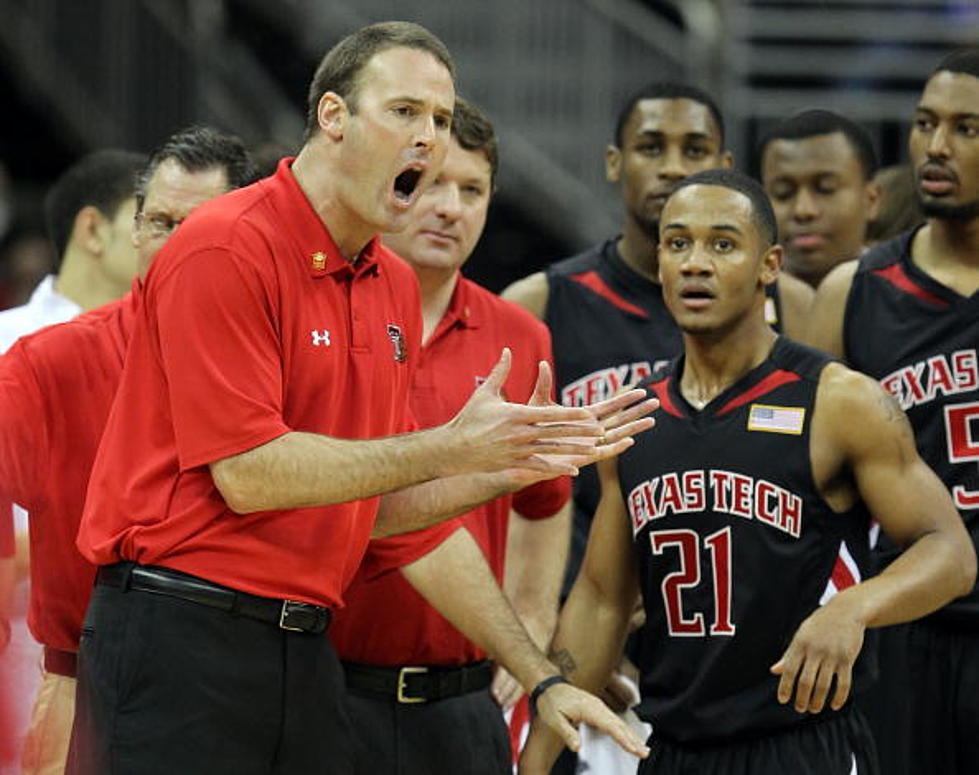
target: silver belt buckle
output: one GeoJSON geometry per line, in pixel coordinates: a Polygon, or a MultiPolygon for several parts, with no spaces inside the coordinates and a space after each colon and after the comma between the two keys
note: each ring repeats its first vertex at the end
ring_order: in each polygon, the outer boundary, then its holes
{"type": "Polygon", "coordinates": [[[297,604],[300,602],[286,599],[282,601],[281,611],[280,609],[279,627],[284,630],[298,632],[305,632],[304,628],[292,626],[285,623],[289,612],[287,607],[291,604],[297,604]]]}
{"type": "Polygon", "coordinates": [[[407,666],[401,668],[398,676],[397,697],[397,701],[402,704],[412,704],[423,703],[428,700],[423,697],[410,697],[405,695],[406,683],[406,676],[409,674],[423,674],[428,672],[428,668],[424,666],[407,666]]]}

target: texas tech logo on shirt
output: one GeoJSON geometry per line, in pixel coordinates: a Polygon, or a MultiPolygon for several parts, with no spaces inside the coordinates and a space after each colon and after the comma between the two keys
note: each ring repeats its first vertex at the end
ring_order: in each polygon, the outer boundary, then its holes
{"type": "Polygon", "coordinates": [[[979,360],[975,349],[962,349],[949,354],[937,354],[924,361],[920,361],[903,367],[880,380],[882,387],[894,396],[904,410],[933,400],[940,394],[947,396],[975,390],[979,384],[979,360]]]}
{"type": "Polygon", "coordinates": [[[394,360],[399,363],[405,362],[407,358],[407,348],[403,333],[400,327],[394,324],[387,324],[387,334],[391,340],[393,347],[394,360]]]}
{"type": "Polygon", "coordinates": [[[724,470],[689,470],[682,472],[672,472],[651,478],[634,487],[627,498],[627,504],[635,535],[650,522],[670,514],[709,512],[720,513],[756,520],[796,538],[800,537],[803,512],[803,503],[801,497],[766,480],[724,470]]]}
{"type": "Polygon", "coordinates": [[[602,369],[592,372],[565,386],[561,391],[561,403],[566,406],[583,406],[612,397],[618,391],[625,386],[637,383],[669,361],[661,360],[652,365],[646,360],[602,369]]]}

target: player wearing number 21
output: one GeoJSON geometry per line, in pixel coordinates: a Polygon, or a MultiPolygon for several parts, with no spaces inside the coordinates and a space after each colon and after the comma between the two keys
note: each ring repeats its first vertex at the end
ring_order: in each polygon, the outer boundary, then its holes
{"type": "MultiPolygon", "coordinates": [[[[603,686],[619,654],[636,597],[641,592],[646,615],[642,642],[639,714],[653,725],[650,757],[638,766],[642,774],[874,775],[880,771],[865,722],[849,701],[852,686],[864,679],[860,654],[866,629],[923,616],[972,588],[977,560],[947,490],[917,454],[909,424],[898,405],[873,381],[810,349],[777,336],[764,322],[765,286],[776,281],[782,257],[770,204],[758,184],[737,172],[715,169],[684,180],[666,202],[660,224],[660,275],[666,303],[683,333],[684,353],[670,367],[642,384],[662,401],[657,426],[620,457],[599,465],[602,493],[582,571],[561,616],[553,648],[569,679],[592,690],[603,686]],[[871,512],[904,553],[885,573],[862,582],[871,512]]],[[[546,773],[561,741],[535,726],[520,764],[525,775],[546,773]]]]}

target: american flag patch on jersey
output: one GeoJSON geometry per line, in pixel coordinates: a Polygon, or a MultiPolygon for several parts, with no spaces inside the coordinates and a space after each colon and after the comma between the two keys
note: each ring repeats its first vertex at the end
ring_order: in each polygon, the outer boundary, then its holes
{"type": "Polygon", "coordinates": [[[750,408],[747,427],[748,431],[762,431],[798,435],[802,434],[806,409],[799,407],[786,407],[758,404],[752,404],[750,408]]]}

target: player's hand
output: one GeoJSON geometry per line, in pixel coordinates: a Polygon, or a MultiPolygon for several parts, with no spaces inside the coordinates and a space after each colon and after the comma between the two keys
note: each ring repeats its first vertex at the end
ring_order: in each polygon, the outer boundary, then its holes
{"type": "Polygon", "coordinates": [[[587,409],[558,406],[549,401],[542,403],[539,399],[542,393],[541,379],[546,383],[548,397],[550,374],[548,367],[543,367],[534,396],[526,405],[510,403],[502,398],[502,389],[510,370],[511,356],[509,349],[505,348],[500,359],[485,382],[477,388],[461,411],[444,427],[448,440],[447,452],[452,456],[446,462],[450,473],[494,472],[509,469],[524,469],[551,477],[578,474],[573,460],[591,455],[603,431],[601,425],[587,409]]]}
{"type": "Polygon", "coordinates": [[[497,665],[490,690],[494,699],[503,711],[509,710],[520,698],[524,692],[519,682],[501,665],[497,665]]]}
{"type": "Polygon", "coordinates": [[[549,688],[537,699],[538,719],[556,732],[570,750],[578,751],[580,747],[580,737],[577,728],[580,723],[585,723],[611,736],[624,751],[644,759],[650,751],[643,742],[627,724],[595,696],[569,684],[559,683],[549,688]]]}
{"type": "Polygon", "coordinates": [[[863,644],[865,625],[852,614],[842,594],[836,596],[802,622],[781,659],[771,667],[771,672],[781,676],[777,692],[778,701],[783,704],[790,702],[795,694],[794,708],[801,713],[807,712],[816,713],[822,711],[834,683],[836,688],[829,706],[837,711],[846,703],[852,684],[852,669],[863,644]]]}

